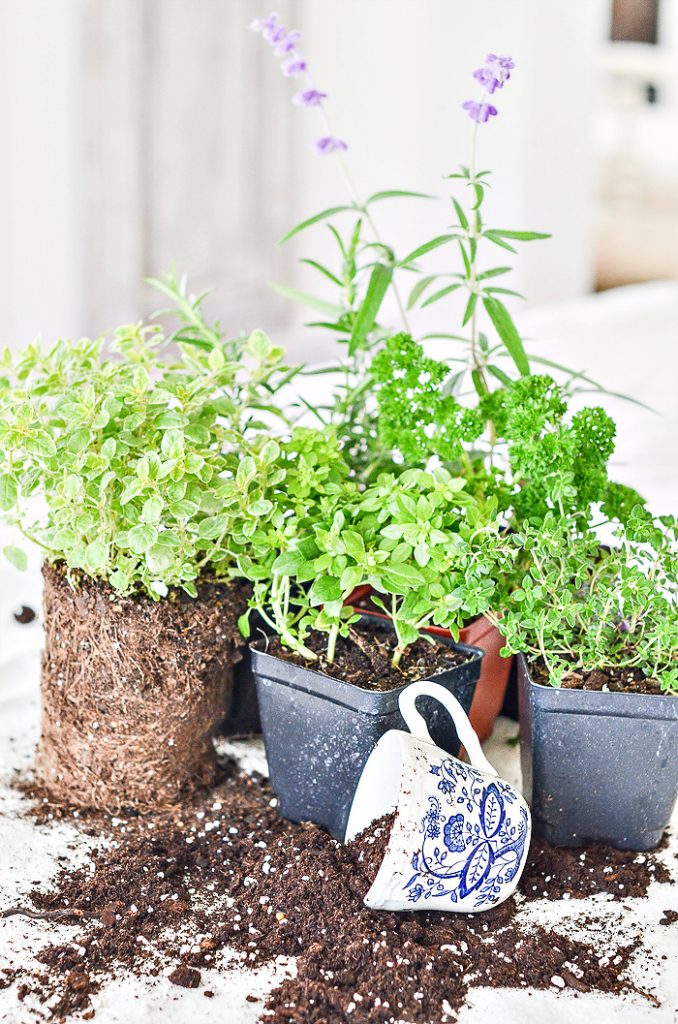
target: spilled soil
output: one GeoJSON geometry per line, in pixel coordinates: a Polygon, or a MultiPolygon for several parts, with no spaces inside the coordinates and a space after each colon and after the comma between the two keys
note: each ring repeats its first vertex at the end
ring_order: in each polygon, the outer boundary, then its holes
{"type": "MultiPolygon", "coordinates": [[[[112,978],[132,975],[142,978],[166,977],[178,988],[202,989],[206,998],[213,996],[214,968],[224,970],[222,950],[236,950],[238,970],[255,968],[285,955],[296,958],[296,974],[281,981],[261,1007],[262,1019],[277,1024],[338,1024],[349,1019],[356,1024],[381,1024],[402,1020],[415,1024],[452,1022],[471,991],[479,986],[615,993],[636,992],[626,969],[641,941],[637,935],[597,932],[595,947],[529,921],[521,908],[530,900],[576,898],[603,890],[616,901],[644,894],[653,879],[665,880],[665,868],[653,854],[623,854],[599,846],[577,851],[554,850],[541,842],[534,843],[517,898],[481,915],[371,912],[361,902],[377,870],[391,822],[380,822],[353,844],[343,847],[317,826],[282,822],[268,783],[230,766],[216,789],[186,801],[180,809],[157,814],[117,817],[80,812],[73,823],[102,841],[89,866],[64,869],[47,888],[36,888],[22,907],[9,909],[46,922],[43,947],[36,952],[41,968],[32,972],[0,971],[0,987],[15,986],[17,997],[44,1019],[94,1019],[97,991],[112,978]],[[73,938],[50,945],[53,920],[77,926],[73,938]]],[[[37,804],[43,821],[60,815],[54,804],[37,804]]]]}

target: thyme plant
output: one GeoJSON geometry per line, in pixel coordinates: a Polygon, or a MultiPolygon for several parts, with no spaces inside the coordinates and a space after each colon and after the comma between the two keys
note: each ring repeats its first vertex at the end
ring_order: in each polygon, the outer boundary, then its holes
{"type": "Polygon", "coordinates": [[[557,686],[574,671],[613,670],[638,670],[646,679],[657,680],[664,692],[678,695],[678,523],[672,515],[656,519],[637,505],[626,526],[617,528],[614,546],[603,548],[593,530],[578,531],[570,520],[550,512],[538,528],[525,524],[524,528],[505,539],[501,556],[509,573],[515,574],[514,564],[524,553],[527,557],[527,569],[505,602],[506,613],[496,622],[505,639],[505,654],[525,652],[529,657],[541,659],[548,672],[551,684],[557,686]]]}

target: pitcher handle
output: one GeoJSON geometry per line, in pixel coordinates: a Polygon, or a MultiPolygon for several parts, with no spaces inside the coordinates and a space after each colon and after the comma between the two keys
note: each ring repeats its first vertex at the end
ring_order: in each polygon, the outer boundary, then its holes
{"type": "Polygon", "coordinates": [[[408,685],[399,695],[399,705],[402,716],[408,728],[413,735],[428,742],[433,743],[425,720],[415,706],[416,699],[421,696],[430,696],[442,704],[451,716],[461,743],[467,753],[472,766],[482,771],[496,776],[498,774],[483,753],[480,742],[463,708],[454,696],[441,685],[430,681],[419,681],[408,685]]]}

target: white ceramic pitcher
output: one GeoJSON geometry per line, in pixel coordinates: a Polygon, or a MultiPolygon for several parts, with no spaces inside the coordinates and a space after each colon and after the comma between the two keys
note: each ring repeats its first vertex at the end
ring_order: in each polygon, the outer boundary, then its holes
{"type": "Polygon", "coordinates": [[[396,816],[383,861],[364,902],[372,909],[397,910],[427,909],[471,913],[482,912],[506,900],[516,888],[526,861],[531,831],[529,806],[515,787],[500,778],[482,752],[480,742],[460,704],[444,687],[426,680],[409,685],[400,696],[400,711],[410,731],[390,730],[379,740],[366,764],[354,796],[344,841],[349,842],[376,820],[396,810],[396,816]],[[470,765],[450,755],[433,744],[424,720],[414,703],[422,695],[432,696],[445,706],[453,719],[470,765]]]}

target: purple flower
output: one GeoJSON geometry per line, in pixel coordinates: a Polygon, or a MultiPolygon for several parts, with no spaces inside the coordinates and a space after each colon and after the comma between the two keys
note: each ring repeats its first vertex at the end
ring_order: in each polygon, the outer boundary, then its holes
{"type": "Polygon", "coordinates": [[[348,147],[346,142],[338,138],[330,136],[326,136],[318,138],[313,142],[317,153],[324,155],[347,150],[348,147]]]}
{"type": "Polygon", "coordinates": [[[293,96],[293,103],[300,106],[311,107],[320,105],[323,100],[327,98],[327,94],[314,89],[310,89],[300,91],[293,96]]]}
{"type": "Polygon", "coordinates": [[[495,89],[502,88],[504,83],[510,78],[510,70],[516,66],[510,57],[502,57],[492,54],[488,54],[486,61],[486,66],[475,70],[473,76],[484,88],[490,94],[494,93],[495,89]]]}
{"type": "Polygon", "coordinates": [[[273,31],[277,24],[277,14],[273,13],[266,18],[257,18],[252,21],[250,25],[251,30],[256,32],[273,31]]]}
{"type": "Polygon", "coordinates": [[[484,67],[474,70],[473,76],[483,87],[490,94],[494,92],[496,88],[501,88],[504,83],[495,77],[495,73],[490,67],[484,67]]]}
{"type": "MultiPolygon", "coordinates": [[[[515,68],[515,63],[511,57],[504,57],[489,53],[486,58],[486,64],[491,67],[495,67],[503,70],[507,72],[515,68]]],[[[507,79],[509,76],[507,73],[507,79]]]]}
{"type": "Polygon", "coordinates": [[[468,112],[470,118],[477,123],[484,123],[488,121],[491,116],[497,116],[497,109],[492,105],[487,103],[470,100],[462,103],[462,108],[468,112]]]}
{"type": "Polygon", "coordinates": [[[297,55],[295,55],[281,64],[281,70],[284,76],[297,78],[305,72],[307,68],[307,65],[305,61],[297,55]]]}
{"type": "Polygon", "coordinates": [[[281,37],[274,47],[274,55],[278,57],[293,53],[297,44],[301,38],[301,32],[295,30],[291,30],[281,37]]]}

